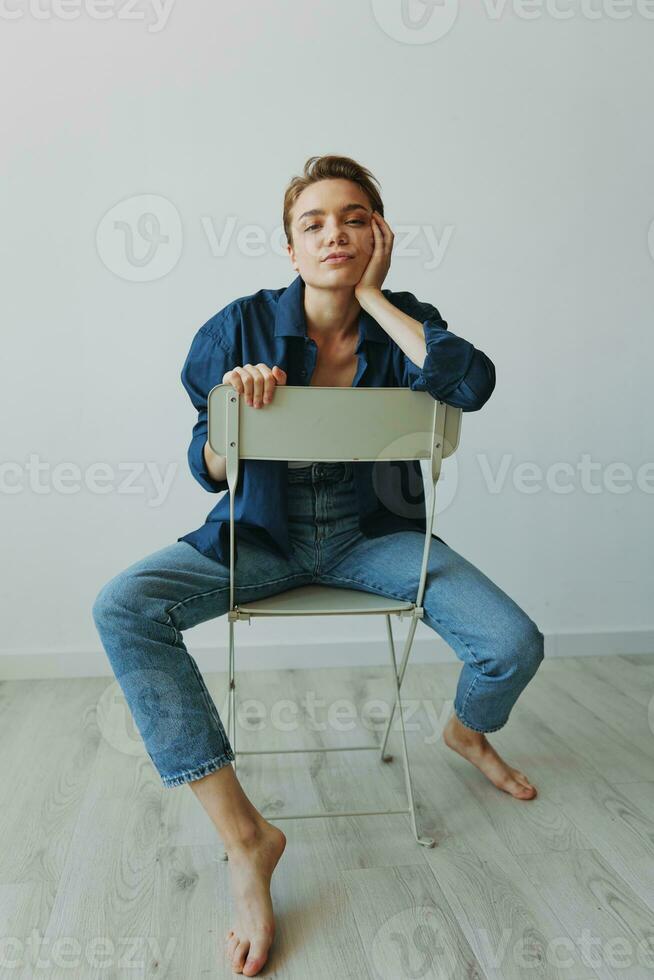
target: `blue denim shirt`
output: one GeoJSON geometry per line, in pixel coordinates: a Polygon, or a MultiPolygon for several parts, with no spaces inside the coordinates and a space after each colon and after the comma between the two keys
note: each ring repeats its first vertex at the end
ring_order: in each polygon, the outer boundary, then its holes
{"type": "MultiPolygon", "coordinates": [[[[208,472],[202,451],[207,438],[207,396],[229,370],[247,363],[277,365],[287,372],[287,385],[310,385],[317,358],[317,343],[307,336],[304,308],[304,282],[299,274],[288,287],[261,290],[234,300],[208,320],[195,334],[180,377],[198,414],[187,453],[192,475],[209,493],[226,491],[208,514],[203,525],[176,540],[188,542],[200,552],[228,566],[229,562],[229,493],[227,480],[215,481],[208,472]]],[[[488,356],[468,341],[452,333],[434,305],[418,301],[413,294],[382,289],[383,295],[396,307],[423,324],[427,351],[424,367],[420,370],[375,320],[362,308],[359,318],[358,366],[352,387],[406,387],[427,393],[464,411],[478,411],[490,397],[495,385],[495,366],[488,356]]],[[[365,461],[353,463],[360,531],[369,538],[409,529],[426,531],[425,497],[420,461],[403,461],[365,461]]],[[[236,558],[239,537],[276,550],[287,558],[290,554],[286,501],[287,461],[241,460],[234,504],[236,558]]]]}

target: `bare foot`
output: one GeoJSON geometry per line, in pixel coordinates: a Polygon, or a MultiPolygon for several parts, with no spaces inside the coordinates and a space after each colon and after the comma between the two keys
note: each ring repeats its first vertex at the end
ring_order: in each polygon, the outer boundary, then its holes
{"type": "Polygon", "coordinates": [[[225,949],[234,973],[242,973],[246,976],[255,976],[265,964],[274,937],[275,927],[270,890],[270,883],[273,872],[286,846],[286,838],[283,832],[264,820],[250,840],[226,847],[236,918],[235,926],[226,936],[225,949]]]}
{"type": "Polygon", "coordinates": [[[442,737],[446,745],[468,760],[487,776],[490,781],[500,789],[519,799],[533,799],[537,794],[537,790],[529,781],[524,773],[508,765],[488,742],[484,733],[480,733],[465,727],[453,713],[443,731],[442,737]]]}

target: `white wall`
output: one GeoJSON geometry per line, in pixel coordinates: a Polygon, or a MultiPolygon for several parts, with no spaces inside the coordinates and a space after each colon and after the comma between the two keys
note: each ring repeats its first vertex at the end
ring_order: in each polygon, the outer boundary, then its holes
{"type": "MultiPolygon", "coordinates": [[[[549,653],[652,650],[653,455],[651,373],[654,232],[652,96],[654,22],[652,4],[573,3],[537,6],[487,1],[458,9],[451,0],[436,8],[423,30],[402,28],[399,2],[196,2],[161,10],[144,3],[130,13],[120,0],[102,8],[108,19],[94,19],[90,0],[61,9],[43,0],[39,19],[25,0],[18,0],[1,14],[5,83],[1,88],[4,149],[2,291],[2,623],[0,672],[16,677],[38,672],[109,672],[91,616],[91,605],[102,584],[127,565],[201,524],[217,498],[203,491],[186,469],[186,451],[195,414],[178,377],[192,337],[201,324],[234,297],[287,284],[295,277],[288,258],[269,245],[280,229],[283,189],[310,154],[332,152],[352,155],[379,176],[397,251],[385,287],[408,290],[437,306],[453,330],[481,347],[497,364],[497,388],[483,411],[464,415],[456,492],[435,530],[516,599],[545,631],[549,653]],[[151,262],[131,262],[114,219],[134,223],[145,207],[140,195],[160,195],[166,202],[149,202],[169,239],[151,262]],[[586,455],[596,465],[597,493],[587,492],[578,471],[569,493],[555,493],[544,480],[549,466],[564,461],[577,467],[586,455]],[[121,489],[125,464],[152,465],[173,480],[161,499],[147,470],[137,477],[138,494],[121,489]],[[513,484],[516,465],[529,461],[543,469],[539,490],[528,494],[513,484]],[[97,461],[117,468],[106,494],[91,491],[83,481],[97,461]],[[261,228],[268,244],[254,257],[236,239],[247,224],[261,228]],[[610,486],[610,463],[627,465],[627,493],[610,486]],[[499,493],[488,482],[507,453],[509,470],[499,493]],[[38,493],[25,466],[31,457],[45,465],[38,493]],[[79,492],[63,493],[53,468],[71,462],[67,486],[79,492]],[[235,231],[221,253],[206,229],[228,236],[231,221],[235,231]],[[440,241],[444,252],[434,262],[426,234],[440,241]]],[[[331,645],[314,646],[315,620],[240,628],[254,665],[272,663],[265,644],[276,644],[279,662],[335,662],[331,645]],[[300,646],[285,658],[284,633],[300,646]]],[[[384,639],[381,623],[323,619],[320,636],[384,639]]],[[[204,648],[227,638],[224,618],[186,633],[189,648],[222,667],[204,648]]],[[[420,624],[420,650],[454,659],[454,653],[420,624]]],[[[148,246],[137,234],[134,247],[138,260],[148,246]]],[[[412,17],[429,9],[411,0],[412,17]]],[[[443,487],[455,476],[448,462],[443,487]]]]}

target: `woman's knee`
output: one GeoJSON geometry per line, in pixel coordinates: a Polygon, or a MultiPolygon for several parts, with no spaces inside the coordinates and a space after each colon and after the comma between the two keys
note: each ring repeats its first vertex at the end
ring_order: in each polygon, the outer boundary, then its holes
{"type": "Polygon", "coordinates": [[[504,631],[499,658],[501,667],[514,674],[518,673],[528,678],[533,677],[544,657],[544,635],[533,620],[525,614],[514,619],[508,628],[504,631]]]}
{"type": "Polygon", "coordinates": [[[99,591],[92,606],[92,615],[97,628],[101,629],[103,625],[109,621],[120,611],[137,611],[142,604],[143,594],[138,578],[127,570],[118,574],[108,581],[99,591]]]}
{"type": "Polygon", "coordinates": [[[535,673],[544,658],[544,636],[542,632],[534,622],[530,620],[529,625],[525,628],[522,642],[527,668],[530,673],[535,673]]]}

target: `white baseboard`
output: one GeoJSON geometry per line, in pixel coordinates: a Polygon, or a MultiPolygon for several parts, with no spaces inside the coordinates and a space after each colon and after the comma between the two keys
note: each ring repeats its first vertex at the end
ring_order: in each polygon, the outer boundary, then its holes
{"type": "MultiPolygon", "coordinates": [[[[351,666],[387,666],[389,662],[388,648],[385,641],[377,640],[350,642],[342,641],[267,645],[247,643],[236,636],[236,670],[249,670],[351,666]]],[[[104,651],[97,649],[86,651],[55,650],[45,651],[8,651],[0,653],[0,680],[113,676],[110,664],[104,651]]],[[[597,632],[581,631],[545,635],[545,657],[602,656],[621,654],[654,654],[654,629],[597,632]]],[[[414,639],[411,663],[457,663],[457,656],[439,635],[423,635],[414,639]]],[[[224,672],[227,665],[227,645],[199,646],[187,641],[187,648],[203,673],[224,672]]],[[[400,659],[406,627],[394,629],[396,656],[400,659]]]]}

